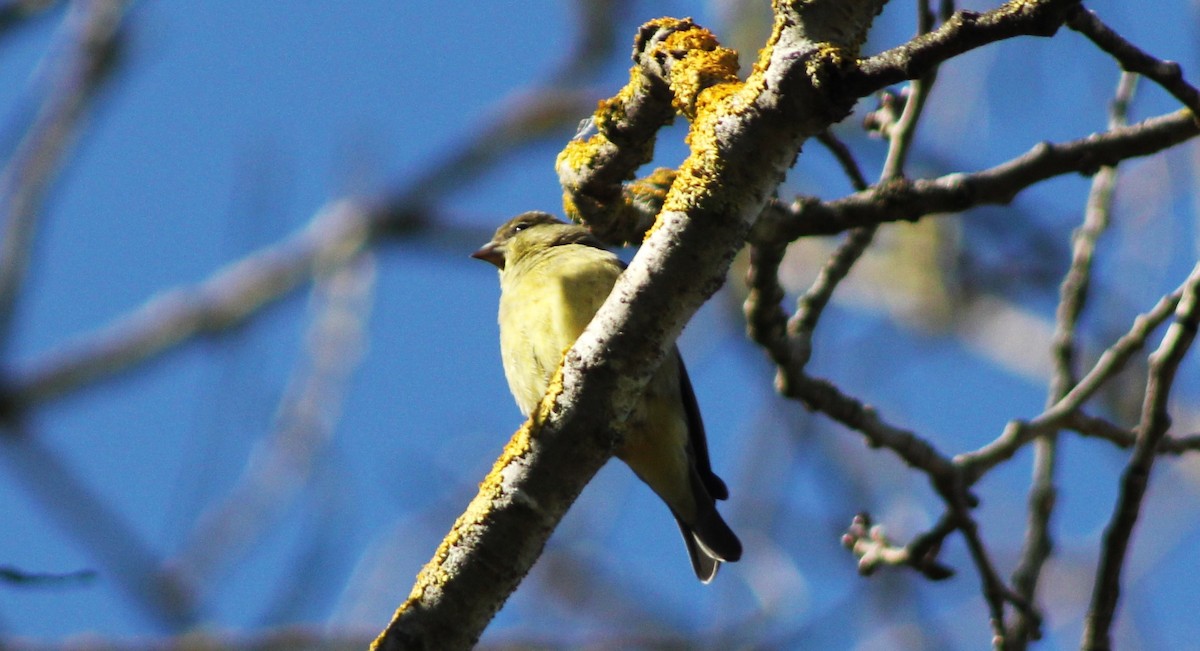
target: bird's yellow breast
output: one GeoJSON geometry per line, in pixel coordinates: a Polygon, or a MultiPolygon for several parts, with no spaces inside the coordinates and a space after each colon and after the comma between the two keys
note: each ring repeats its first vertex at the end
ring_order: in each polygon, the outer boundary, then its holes
{"type": "Polygon", "coordinates": [[[550,247],[527,256],[504,270],[501,275],[502,290],[499,313],[501,345],[505,374],[510,388],[522,412],[527,415],[534,409],[545,392],[550,377],[561,361],[562,357],[586,327],[609,294],[621,270],[619,260],[610,252],[584,245],[571,244],[550,247]]]}
{"type": "MultiPolygon", "coordinates": [[[[522,413],[528,416],[538,405],[557,366],[607,298],[622,270],[620,260],[610,252],[586,245],[568,244],[540,248],[519,257],[502,270],[499,320],[503,365],[510,389],[522,413]]],[[[623,443],[615,452],[670,505],[675,514],[691,521],[696,511],[689,476],[691,466],[688,425],[680,394],[678,353],[673,351],[647,386],[646,393],[630,415],[623,443]]]]}

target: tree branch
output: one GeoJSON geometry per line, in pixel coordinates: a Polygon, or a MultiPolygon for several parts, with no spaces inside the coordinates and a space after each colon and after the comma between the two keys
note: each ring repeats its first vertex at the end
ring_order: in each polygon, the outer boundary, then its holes
{"type": "Polygon", "coordinates": [[[798,200],[789,210],[766,214],[755,227],[754,239],[780,239],[793,240],[806,236],[835,234],[854,227],[898,221],[914,221],[929,215],[960,212],[976,206],[1009,203],[1021,191],[1035,183],[1069,173],[1092,174],[1101,167],[1115,165],[1124,160],[1156,153],[1200,135],[1200,126],[1189,111],[1181,110],[1132,125],[1060,144],[1041,143],[1023,155],[995,167],[973,173],[955,173],[933,179],[898,180],[836,200],[825,202],[812,198],[798,200]]]}
{"type": "Polygon", "coordinates": [[[118,32],[126,3],[121,0],[94,0],[89,2],[72,3],[63,24],[60,41],[50,56],[57,57],[48,76],[49,91],[34,120],[0,175],[0,285],[0,348],[7,346],[18,298],[28,266],[42,202],[54,180],[65,155],[74,142],[89,101],[111,68],[118,42],[118,32]]]}
{"type": "Polygon", "coordinates": [[[1061,399],[1036,417],[1026,422],[1012,420],[997,439],[976,450],[958,455],[954,461],[963,468],[972,484],[998,464],[1010,458],[1022,447],[1043,433],[1063,427],[1077,410],[1114,375],[1122,370],[1135,353],[1143,348],[1152,332],[1174,313],[1185,289],[1181,288],[1161,298],[1151,310],[1136,317],[1129,331],[1105,350],[1087,374],[1061,399]]]}
{"type": "Polygon", "coordinates": [[[1170,416],[1167,409],[1169,397],[1179,365],[1195,338],[1200,318],[1200,265],[1196,265],[1185,285],[1182,297],[1175,312],[1175,321],[1168,329],[1158,349],[1151,355],[1146,391],[1134,449],[1121,479],[1120,489],[1111,519],[1106,529],[1081,645],[1086,650],[1106,651],[1111,648],[1110,630],[1119,600],[1121,575],[1130,542],[1160,443],[1170,425],[1170,416]]]}
{"type": "Polygon", "coordinates": [[[957,12],[939,28],[900,46],[863,60],[845,82],[850,93],[861,97],[902,81],[918,78],[941,63],[963,53],[997,41],[1020,36],[1051,36],[1055,34],[1073,8],[1079,4],[1079,0],[1031,0],[1008,2],[994,10],[982,14],[966,11],[957,12]]]}
{"type": "MultiPolygon", "coordinates": [[[[1075,359],[1077,353],[1075,340],[1078,321],[1088,297],[1096,245],[1099,238],[1108,228],[1116,179],[1116,167],[1105,166],[1095,175],[1087,202],[1084,221],[1074,234],[1071,265],[1061,284],[1052,349],[1056,366],[1047,397],[1047,409],[1063,398],[1077,381],[1075,359]]],[[[1030,603],[1035,599],[1041,572],[1053,549],[1050,521],[1057,498],[1055,479],[1058,448],[1057,431],[1051,430],[1040,435],[1034,444],[1033,477],[1028,497],[1029,513],[1022,551],[1012,579],[1014,587],[1030,603]]],[[[1129,105],[1136,87],[1136,75],[1122,73],[1110,112],[1109,129],[1124,126],[1129,105]]],[[[1008,650],[1016,651],[1025,648],[1037,627],[1019,612],[1005,637],[1008,650]]]]}
{"type": "MultiPolygon", "coordinates": [[[[320,270],[338,267],[360,254],[375,229],[399,230],[406,227],[390,216],[349,200],[330,205],[318,214],[306,228],[292,238],[234,262],[197,286],[177,288],[162,294],[102,330],[60,348],[26,368],[15,371],[9,377],[3,393],[3,414],[16,414],[101,378],[131,369],[142,362],[198,335],[218,332],[249,318],[264,306],[298,287],[320,270]]],[[[418,222],[402,220],[414,228],[418,222]]]]}
{"type": "MultiPolygon", "coordinates": [[[[468,648],[539,555],[547,537],[579,492],[611,454],[617,432],[686,321],[720,285],[754,218],[760,213],[805,139],[825,129],[833,118],[819,88],[840,59],[821,45],[846,34],[805,18],[829,10],[860,10],[873,18],[880,4],[826,1],[776,5],[775,34],[746,83],[728,81],[736,62],[716,48],[712,37],[689,22],[664,19],[649,24],[638,41],[644,49],[636,58],[649,74],[668,74],[675,107],[692,119],[689,154],[670,188],[654,228],[603,306],[565,358],[540,408],[514,437],[475,498],[419,576],[415,588],[373,646],[377,649],[468,648]]],[[[838,118],[850,109],[849,103],[835,111],[838,118]]]]}
{"type": "Polygon", "coordinates": [[[1179,63],[1157,59],[1144,52],[1122,37],[1102,22],[1095,13],[1078,5],[1070,13],[1066,23],[1070,28],[1083,34],[1099,47],[1118,61],[1124,71],[1137,74],[1150,79],[1162,87],[1175,97],[1196,116],[1200,116],[1200,91],[1185,81],[1179,63]]]}

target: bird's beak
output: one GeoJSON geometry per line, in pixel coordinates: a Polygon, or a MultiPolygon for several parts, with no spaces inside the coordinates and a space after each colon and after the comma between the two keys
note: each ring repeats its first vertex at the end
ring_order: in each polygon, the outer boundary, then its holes
{"type": "Polygon", "coordinates": [[[504,255],[503,246],[493,241],[486,244],[475,252],[471,254],[472,258],[483,260],[488,262],[500,269],[504,268],[504,255]]]}

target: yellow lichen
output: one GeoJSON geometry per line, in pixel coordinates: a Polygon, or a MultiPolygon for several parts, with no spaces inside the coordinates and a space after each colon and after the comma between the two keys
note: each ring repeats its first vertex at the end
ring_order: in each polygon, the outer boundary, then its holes
{"type": "Polygon", "coordinates": [[[738,60],[736,51],[721,47],[711,33],[698,27],[674,32],[656,46],[656,55],[677,59],[671,67],[670,86],[673,96],[673,104],[676,110],[690,118],[694,118],[698,110],[697,102],[701,93],[712,86],[737,80],[738,60]]]}
{"type": "Polygon", "coordinates": [[[627,191],[627,201],[631,204],[630,208],[635,211],[643,206],[651,208],[655,214],[660,210],[667,193],[677,174],[676,169],[661,167],[656,169],[648,175],[629,184],[627,191]]]}
{"type": "Polygon", "coordinates": [[[573,174],[586,167],[594,158],[599,149],[610,143],[602,134],[596,133],[586,140],[570,140],[559,154],[556,160],[556,168],[562,176],[565,170],[573,174]]]}
{"type": "MultiPolygon", "coordinates": [[[[525,422],[512,437],[488,474],[480,484],[478,493],[442,540],[432,558],[420,571],[408,598],[397,609],[393,617],[394,621],[423,598],[429,589],[442,586],[451,576],[444,566],[451,549],[460,543],[470,530],[482,524],[487,520],[496,501],[504,495],[503,480],[503,471],[515,461],[529,453],[532,439],[542,423],[554,398],[561,389],[561,369],[551,384],[551,391],[536,414],[525,422]]],[[[380,643],[381,637],[372,645],[373,649],[380,643]]]]}
{"type": "Polygon", "coordinates": [[[845,65],[849,60],[844,49],[832,43],[821,43],[814,55],[808,58],[805,63],[805,71],[815,88],[819,88],[822,84],[824,72],[830,66],[839,68],[845,65]]]}
{"type": "Polygon", "coordinates": [[[577,223],[581,223],[583,218],[579,210],[574,201],[574,195],[572,191],[568,190],[564,190],[562,199],[565,216],[571,221],[577,223]]]}
{"type": "Polygon", "coordinates": [[[563,351],[564,355],[555,372],[548,383],[547,389],[537,409],[518,433],[518,437],[523,431],[527,431],[527,438],[534,436],[543,423],[547,421],[552,413],[555,402],[564,389],[563,380],[563,370],[568,350],[563,351]]]}
{"type": "Polygon", "coordinates": [[[768,68],[776,46],[786,25],[783,12],[776,11],[774,23],[772,31],[766,43],[760,50],[751,71],[751,77],[761,74],[768,68]]]}

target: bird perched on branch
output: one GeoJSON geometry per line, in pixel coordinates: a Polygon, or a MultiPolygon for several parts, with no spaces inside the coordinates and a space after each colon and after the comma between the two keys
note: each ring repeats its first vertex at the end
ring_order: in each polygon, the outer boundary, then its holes
{"type": "MultiPolygon", "coordinates": [[[[565,352],[571,347],[608,296],[625,265],[582,226],[565,223],[544,212],[526,212],[499,227],[491,241],[471,255],[499,267],[501,290],[499,317],[502,360],[508,384],[522,413],[527,416],[537,407],[565,352]]],[[[704,584],[712,580],[722,562],[738,561],[742,551],[740,541],[717,512],[715,500],[728,498],[728,489],[711,468],[704,428],[690,381],[678,350],[674,347],[646,387],[644,396],[630,416],[624,439],[615,453],[667,504],[681,529],[695,574],[704,584]]]]}

